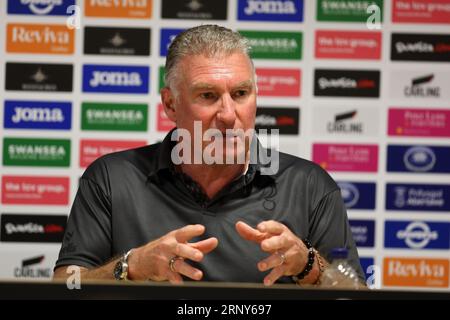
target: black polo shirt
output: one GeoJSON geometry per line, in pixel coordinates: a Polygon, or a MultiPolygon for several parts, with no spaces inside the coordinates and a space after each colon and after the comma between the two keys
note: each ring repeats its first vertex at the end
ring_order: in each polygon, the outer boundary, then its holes
{"type": "MultiPolygon", "coordinates": [[[[257,245],[241,238],[235,229],[236,222],[241,220],[254,227],[264,220],[275,220],[281,222],[300,238],[308,237],[316,249],[328,260],[331,249],[337,247],[347,247],[349,251],[349,260],[359,273],[360,277],[364,278],[339,189],[331,177],[319,166],[309,161],[283,153],[279,153],[279,171],[273,175],[262,175],[260,164],[252,164],[244,175],[232,182],[211,199],[199,199],[198,193],[192,191],[192,186],[174,175],[170,155],[173,144],[168,133],[163,142],[135,149],[109,154],[98,159],[89,166],[81,178],[79,188],[72,207],[56,267],[67,265],[77,265],[89,268],[101,266],[112,258],[164,235],[173,230],[191,224],[203,224],[206,229],[205,234],[191,241],[196,241],[214,236],[218,239],[218,247],[210,253],[199,263],[189,262],[203,271],[203,281],[262,282],[267,272],[260,272],[257,268],[257,263],[269,255],[257,245]]],[[[278,282],[293,282],[289,277],[283,277],[278,282]]]]}

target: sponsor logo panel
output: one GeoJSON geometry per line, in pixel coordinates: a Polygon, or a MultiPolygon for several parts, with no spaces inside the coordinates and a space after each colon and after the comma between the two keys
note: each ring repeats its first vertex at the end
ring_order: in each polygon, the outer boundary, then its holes
{"type": "Polygon", "coordinates": [[[450,110],[436,109],[411,109],[389,108],[388,135],[393,136],[405,136],[428,137],[450,137],[450,110]]]}
{"type": "Polygon", "coordinates": [[[4,138],[3,143],[3,166],[28,166],[51,167],[70,167],[70,150],[71,141],[67,139],[51,139],[29,138],[4,138]]]}
{"type": "Polygon", "coordinates": [[[300,110],[297,108],[264,107],[258,107],[256,112],[255,127],[256,131],[263,129],[268,130],[268,135],[272,129],[278,129],[280,134],[299,135],[299,122],[300,110]]]}
{"type": "Polygon", "coordinates": [[[450,167],[448,164],[448,159],[450,159],[450,147],[438,146],[414,145],[416,146],[400,145],[388,145],[387,160],[387,172],[403,172],[426,173],[450,173],[450,167]]]}
{"type": "Polygon", "coordinates": [[[339,181],[337,183],[341,191],[341,195],[345,205],[347,209],[352,210],[354,209],[359,210],[375,210],[376,190],[376,184],[369,182],[357,182],[339,181]]]}
{"type": "Polygon", "coordinates": [[[40,281],[47,280],[51,280],[53,275],[53,269],[58,257],[58,249],[53,245],[36,247],[38,245],[34,245],[35,249],[28,247],[24,249],[23,248],[7,249],[2,249],[2,268],[0,268],[0,277],[3,279],[7,279],[15,281],[36,280],[40,281]]]}
{"type": "Polygon", "coordinates": [[[162,27],[160,34],[160,56],[164,58],[167,54],[169,46],[178,34],[184,31],[184,29],[163,28],[162,27]]]}
{"type": "Polygon", "coordinates": [[[301,71],[298,69],[287,69],[265,68],[256,68],[257,81],[258,93],[259,96],[269,96],[292,97],[300,97],[300,90],[301,86],[300,82],[301,76],[301,71]]]}
{"type": "Polygon", "coordinates": [[[350,219],[349,222],[353,237],[354,240],[357,247],[374,247],[375,239],[375,220],[360,220],[350,219]]]}
{"type": "Polygon", "coordinates": [[[205,0],[189,0],[185,1],[161,1],[162,9],[162,18],[173,19],[179,19],[216,20],[227,20],[227,0],[217,0],[213,1],[205,0]]]}
{"type": "Polygon", "coordinates": [[[392,21],[400,23],[429,23],[450,24],[450,3],[446,0],[392,0],[392,21]]]}
{"type": "Polygon", "coordinates": [[[144,56],[149,56],[150,54],[151,31],[147,28],[123,28],[101,27],[93,27],[89,26],[84,29],[84,54],[107,55],[121,55],[144,56]]]}
{"type": "Polygon", "coordinates": [[[81,126],[82,130],[131,131],[147,131],[148,125],[148,106],[145,104],[128,104],[106,103],[92,103],[84,102],[82,105],[82,113],[81,126]]]}
{"type": "Polygon", "coordinates": [[[5,90],[32,91],[55,92],[71,92],[73,87],[73,65],[69,64],[53,64],[31,63],[23,63],[7,62],[6,65],[5,90]]]}
{"type": "Polygon", "coordinates": [[[80,142],[80,167],[85,168],[98,158],[102,156],[110,153],[117,152],[129,149],[141,147],[147,145],[146,141],[142,141],[136,140],[137,141],[114,140],[95,140],[82,139],[80,142]]]}
{"type": "Polygon", "coordinates": [[[354,97],[377,98],[380,94],[380,72],[373,70],[346,70],[316,69],[314,73],[314,96],[335,97],[354,97]]]}
{"type": "Polygon", "coordinates": [[[317,30],[315,40],[315,58],[336,59],[366,59],[379,60],[381,57],[381,32],[349,31],[317,30]]]}
{"type": "Polygon", "coordinates": [[[422,287],[433,288],[445,288],[449,286],[449,259],[419,258],[385,257],[384,261],[383,270],[383,285],[388,286],[422,287]]]}
{"type": "Polygon", "coordinates": [[[317,0],[317,20],[320,21],[345,22],[366,22],[372,14],[367,12],[367,8],[372,5],[378,6],[381,15],[380,18],[383,19],[383,0],[317,0]]]}
{"type": "Polygon", "coordinates": [[[176,125],[173,121],[168,118],[166,112],[165,114],[164,108],[162,104],[158,104],[157,111],[157,131],[162,132],[168,132],[173,129],[176,125]]]}
{"type": "Polygon", "coordinates": [[[369,270],[369,267],[375,265],[374,258],[370,257],[360,257],[360,263],[363,270],[365,274],[365,278],[368,279],[372,276],[373,276],[373,270],[369,270]]]}
{"type": "Polygon", "coordinates": [[[34,24],[23,24],[11,23],[7,25],[7,40],[6,51],[11,53],[62,54],[74,54],[74,30],[69,29],[66,25],[34,24]]]}
{"type": "Polygon", "coordinates": [[[386,186],[386,209],[389,210],[414,211],[425,211],[450,212],[450,185],[436,184],[410,184],[388,183],[386,186]]]}
{"type": "Polygon", "coordinates": [[[8,0],[8,6],[7,10],[8,14],[34,15],[41,16],[61,16],[70,15],[71,13],[66,11],[70,6],[75,5],[75,0],[8,0]]]}
{"type": "Polygon", "coordinates": [[[375,107],[370,107],[368,106],[362,107],[328,106],[315,106],[313,112],[313,130],[314,134],[325,136],[378,136],[379,132],[379,109],[375,107]]]}
{"type": "Polygon", "coordinates": [[[6,100],[5,102],[4,123],[4,127],[7,129],[32,129],[55,130],[71,130],[71,120],[72,104],[69,102],[54,102],[6,100]]]}
{"type": "Polygon", "coordinates": [[[58,243],[62,241],[66,226],[67,216],[65,215],[48,215],[34,214],[30,215],[24,214],[1,214],[1,241],[6,242],[54,242],[58,243]]]}
{"type": "Polygon", "coordinates": [[[9,176],[4,175],[2,178],[2,192],[1,194],[2,204],[17,205],[68,205],[69,201],[69,178],[65,177],[32,176],[9,176]]]}
{"type": "Polygon", "coordinates": [[[420,249],[450,249],[450,223],[446,222],[405,221],[385,221],[385,248],[420,249]]]}
{"type": "Polygon", "coordinates": [[[275,32],[265,31],[240,30],[239,32],[245,37],[247,38],[252,49],[251,52],[251,57],[254,59],[278,59],[301,60],[302,56],[302,42],[303,36],[301,32],[285,32],[279,31],[275,32]]]}
{"type": "Polygon", "coordinates": [[[419,61],[442,62],[450,62],[450,34],[417,34],[397,33],[393,33],[391,39],[391,60],[396,61],[419,61]]]}
{"type": "Polygon", "coordinates": [[[396,99],[441,99],[446,101],[450,100],[450,72],[434,71],[421,71],[423,72],[416,71],[394,70],[391,72],[390,87],[390,97],[396,99]]]}
{"type": "Polygon", "coordinates": [[[290,22],[303,22],[303,0],[274,0],[270,1],[260,0],[238,0],[238,20],[245,21],[267,21],[290,22]]]}
{"type": "Polygon", "coordinates": [[[149,92],[149,75],[150,69],[146,66],[129,66],[107,65],[83,65],[83,92],[125,93],[136,94],[145,94],[149,92]]]}
{"type": "Polygon", "coordinates": [[[152,0],[123,1],[94,1],[85,1],[85,16],[90,17],[118,18],[137,18],[146,19],[151,17],[152,11],[152,0]]]}
{"type": "Polygon", "coordinates": [[[368,145],[346,144],[317,144],[313,144],[313,161],[320,165],[323,168],[328,171],[360,172],[377,172],[378,164],[378,145],[368,145]]]}

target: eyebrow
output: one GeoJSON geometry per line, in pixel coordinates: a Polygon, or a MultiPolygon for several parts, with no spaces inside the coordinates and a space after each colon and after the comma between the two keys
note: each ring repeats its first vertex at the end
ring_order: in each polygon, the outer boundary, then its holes
{"type": "MultiPolygon", "coordinates": [[[[209,89],[213,89],[214,87],[214,85],[202,82],[200,82],[191,86],[191,90],[194,91],[209,89]]],[[[246,80],[237,84],[233,89],[239,88],[252,87],[253,85],[253,81],[251,80],[246,80]]]]}

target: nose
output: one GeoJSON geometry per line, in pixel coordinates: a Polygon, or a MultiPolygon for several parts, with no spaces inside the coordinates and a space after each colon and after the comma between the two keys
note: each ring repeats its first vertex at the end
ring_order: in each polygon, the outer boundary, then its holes
{"type": "Polygon", "coordinates": [[[223,126],[225,129],[229,128],[233,128],[236,120],[236,114],[235,103],[234,101],[229,94],[224,94],[226,95],[223,95],[221,100],[222,104],[220,109],[217,114],[217,119],[219,123],[219,125],[223,126]]]}

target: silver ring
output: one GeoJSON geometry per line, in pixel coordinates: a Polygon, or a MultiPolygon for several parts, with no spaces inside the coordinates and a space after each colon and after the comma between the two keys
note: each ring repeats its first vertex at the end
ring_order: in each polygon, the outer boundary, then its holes
{"type": "Polygon", "coordinates": [[[281,259],[281,261],[279,265],[280,266],[285,263],[286,257],[284,253],[277,252],[278,256],[279,255],[281,259]]]}
{"type": "Polygon", "coordinates": [[[169,260],[169,268],[172,272],[176,273],[177,272],[174,268],[174,263],[175,265],[176,260],[183,260],[185,259],[179,256],[175,256],[173,257],[169,260]]]}

